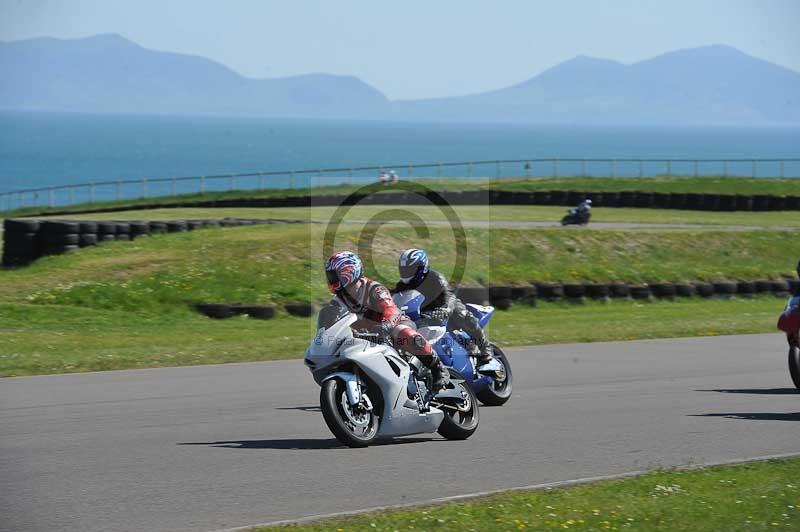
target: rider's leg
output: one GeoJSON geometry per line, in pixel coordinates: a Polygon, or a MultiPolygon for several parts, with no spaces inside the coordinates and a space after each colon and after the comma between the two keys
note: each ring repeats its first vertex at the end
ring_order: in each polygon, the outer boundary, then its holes
{"type": "Polygon", "coordinates": [[[479,348],[479,362],[484,363],[492,358],[492,352],[491,347],[477,319],[465,306],[459,299],[450,318],[450,323],[453,328],[464,330],[469,335],[479,348]]]}
{"type": "Polygon", "coordinates": [[[434,384],[434,391],[443,388],[449,381],[449,371],[432,349],[430,343],[410,325],[406,322],[401,321],[392,331],[392,337],[396,345],[418,358],[425,366],[431,370],[434,384]]]}

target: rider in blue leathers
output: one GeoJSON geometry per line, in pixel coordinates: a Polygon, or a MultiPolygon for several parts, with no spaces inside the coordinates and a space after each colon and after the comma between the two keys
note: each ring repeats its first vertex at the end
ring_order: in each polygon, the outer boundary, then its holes
{"type": "Polygon", "coordinates": [[[425,298],[421,311],[422,317],[445,321],[454,329],[460,329],[466,332],[472,339],[479,349],[479,363],[488,362],[492,357],[491,347],[477,319],[455,295],[445,276],[438,272],[430,269],[428,256],[423,249],[406,249],[400,256],[398,265],[401,280],[397,283],[393,291],[418,290],[425,298]]]}

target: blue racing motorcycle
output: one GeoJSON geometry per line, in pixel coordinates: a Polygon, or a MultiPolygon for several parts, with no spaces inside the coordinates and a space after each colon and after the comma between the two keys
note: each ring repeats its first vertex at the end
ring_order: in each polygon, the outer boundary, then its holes
{"type": "MultiPolygon", "coordinates": [[[[491,344],[494,356],[488,363],[476,367],[477,356],[480,351],[468,334],[460,330],[453,330],[447,326],[447,322],[426,318],[420,311],[425,298],[423,294],[415,290],[409,290],[396,293],[393,297],[396,304],[407,316],[417,324],[418,332],[428,340],[445,365],[454,369],[469,383],[477,398],[485,405],[498,406],[508,401],[512,392],[512,372],[507,356],[497,345],[491,344]]],[[[494,307],[471,304],[465,304],[466,308],[475,316],[482,329],[487,325],[494,313],[494,307]]]]}

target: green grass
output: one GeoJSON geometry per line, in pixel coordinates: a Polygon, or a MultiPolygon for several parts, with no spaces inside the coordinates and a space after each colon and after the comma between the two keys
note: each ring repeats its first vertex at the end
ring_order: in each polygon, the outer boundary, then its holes
{"type": "Polygon", "coordinates": [[[16,376],[222,363],[263,360],[275,360],[301,357],[313,332],[313,320],[282,316],[266,322],[243,317],[213,321],[188,310],[165,315],[116,310],[100,310],[70,306],[0,304],[0,376],[16,376]]]}
{"type": "MultiPolygon", "coordinates": [[[[211,320],[186,309],[165,314],[149,314],[134,310],[102,309],[63,305],[0,303],[0,377],[120,369],[301,358],[314,332],[315,320],[282,316],[269,322],[242,317],[225,320],[211,320]]],[[[692,299],[643,303],[627,301],[588,302],[584,305],[540,303],[538,307],[515,305],[508,311],[499,311],[491,323],[489,335],[504,346],[768,332],[774,331],[775,319],[784,303],[770,295],[751,299],[715,300],[692,299]]]]}
{"type": "MultiPolygon", "coordinates": [[[[691,224],[766,227],[800,227],[800,216],[793,212],[720,212],[599,207],[593,209],[593,222],[624,223],[691,224]]],[[[78,214],[69,217],[73,219],[98,220],[162,220],[242,218],[265,218],[328,222],[335,212],[335,207],[287,207],[283,208],[169,208],[103,213],[78,214]]],[[[505,222],[525,222],[529,221],[558,222],[567,210],[563,207],[513,205],[509,206],[457,206],[453,207],[463,223],[478,221],[505,222]]],[[[350,220],[368,220],[387,209],[386,205],[354,206],[347,216],[350,220]]],[[[399,205],[392,208],[408,209],[418,214],[425,220],[442,221],[446,219],[441,210],[434,206],[407,206],[399,205]]],[[[53,216],[60,219],[64,216],[53,216]]]]}
{"type": "MultiPolygon", "coordinates": [[[[72,255],[42,258],[26,268],[0,271],[0,302],[25,302],[156,313],[179,311],[196,302],[281,303],[295,301],[320,301],[328,298],[322,271],[323,225],[267,225],[198,231],[156,236],[131,242],[110,243],[78,251],[72,255]]],[[[752,279],[780,276],[784,272],[792,272],[796,263],[796,232],[788,231],[566,231],[559,229],[495,229],[467,228],[467,259],[464,283],[492,285],[523,284],[529,281],[577,281],[584,280],[641,282],[695,280],[752,279]]],[[[457,254],[450,228],[430,228],[428,238],[418,237],[408,226],[391,226],[378,231],[373,247],[375,263],[366,273],[396,280],[396,258],[401,250],[416,244],[428,249],[437,269],[450,274],[457,254]]],[[[334,242],[337,249],[358,249],[359,226],[345,225],[334,242]]]]}
{"type": "Polygon", "coordinates": [[[800,530],[800,457],[686,471],[658,471],[627,479],[608,481],[562,489],[512,492],[466,502],[445,504],[418,509],[381,512],[346,519],[328,520],[312,524],[270,528],[257,528],[259,532],[274,530],[289,530],[299,532],[326,531],[464,531],[575,530],[685,531],[690,532],[800,530]]]}
{"type": "MultiPolygon", "coordinates": [[[[553,178],[509,178],[485,180],[456,178],[442,179],[414,179],[434,190],[472,190],[480,188],[521,191],[548,190],[607,191],[640,191],[689,193],[749,194],[800,195],[800,178],[758,178],[707,176],[693,177],[612,178],[573,177],[553,178]]],[[[359,187],[354,185],[341,184],[291,189],[269,189],[261,191],[246,191],[240,190],[125,200],[109,201],[54,208],[30,207],[7,212],[8,217],[45,214],[49,212],[78,212],[100,208],[123,208],[137,206],[243,198],[285,197],[294,195],[350,193],[359,187]]]]}
{"type": "MultiPolygon", "coordinates": [[[[266,322],[244,318],[221,321],[209,320],[191,310],[195,302],[278,304],[294,301],[327,301],[328,296],[322,274],[322,225],[265,225],[158,235],[130,242],[114,242],[62,256],[46,257],[25,268],[0,271],[0,376],[276,359],[300,357],[313,330],[313,320],[285,317],[266,322]]],[[[746,279],[776,277],[796,264],[796,231],[566,231],[559,229],[493,229],[471,228],[467,230],[467,269],[464,281],[471,284],[521,284],[531,280],[620,280],[624,281],[746,279]]],[[[539,308],[519,306],[497,315],[490,334],[504,345],[613,340],[773,331],[782,302],[770,297],[724,301],[695,299],[645,304],[624,301],[578,306],[542,303],[539,308]]],[[[427,238],[416,237],[406,225],[381,228],[374,243],[375,264],[368,272],[396,279],[396,255],[411,244],[427,246],[437,268],[449,273],[456,254],[448,228],[431,228],[427,238]]],[[[359,225],[345,225],[336,240],[336,248],[357,248],[359,225]]]]}

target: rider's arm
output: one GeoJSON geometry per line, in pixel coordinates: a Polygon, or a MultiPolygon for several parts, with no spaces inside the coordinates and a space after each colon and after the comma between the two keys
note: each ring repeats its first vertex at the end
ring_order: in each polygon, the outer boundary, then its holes
{"type": "Polygon", "coordinates": [[[442,299],[441,304],[437,307],[429,312],[429,314],[440,315],[445,319],[449,317],[455,309],[456,297],[446,278],[438,272],[432,272],[435,276],[435,280],[442,299]]]}
{"type": "Polygon", "coordinates": [[[395,326],[402,316],[401,312],[394,302],[388,290],[381,285],[377,285],[372,288],[370,295],[370,307],[374,309],[378,313],[380,320],[382,326],[391,328],[395,326]]]}

